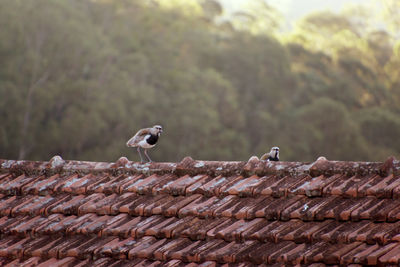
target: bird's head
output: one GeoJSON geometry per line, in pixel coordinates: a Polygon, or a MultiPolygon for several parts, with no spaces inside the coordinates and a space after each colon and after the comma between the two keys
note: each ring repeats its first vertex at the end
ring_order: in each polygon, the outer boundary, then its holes
{"type": "Polygon", "coordinates": [[[158,125],[156,125],[152,127],[152,130],[155,132],[153,133],[159,136],[163,131],[162,126],[158,125]]]}
{"type": "Polygon", "coordinates": [[[278,158],[279,160],[279,147],[272,147],[270,152],[270,156],[274,157],[272,158],[278,158]]]}

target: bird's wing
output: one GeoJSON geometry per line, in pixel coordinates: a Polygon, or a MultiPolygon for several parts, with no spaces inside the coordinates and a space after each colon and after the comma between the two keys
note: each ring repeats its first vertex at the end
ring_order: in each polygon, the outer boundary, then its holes
{"type": "Polygon", "coordinates": [[[127,141],[126,145],[129,147],[133,147],[137,146],[137,143],[141,141],[146,135],[150,134],[150,128],[145,128],[140,130],[139,130],[132,138],[127,141]]]}
{"type": "Polygon", "coordinates": [[[142,137],[147,136],[145,135],[152,133],[150,132],[151,128],[145,128],[140,130],[135,134],[134,138],[135,137],[142,137]]]}
{"type": "Polygon", "coordinates": [[[265,153],[265,154],[261,156],[260,160],[265,160],[263,161],[267,160],[270,155],[270,153],[265,153]]]}

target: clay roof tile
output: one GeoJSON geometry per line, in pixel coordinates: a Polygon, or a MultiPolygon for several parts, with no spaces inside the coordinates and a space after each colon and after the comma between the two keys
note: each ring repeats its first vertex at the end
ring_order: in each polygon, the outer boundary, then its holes
{"type": "Polygon", "coordinates": [[[0,265],[77,266],[160,266],[212,266],[232,264],[236,266],[269,265],[308,265],[312,266],[337,265],[399,265],[400,227],[400,162],[391,156],[384,162],[355,162],[329,161],[323,158],[311,163],[293,162],[263,162],[254,157],[247,162],[198,161],[188,157],[177,163],[154,163],[140,164],[122,157],[114,163],[78,161],[67,161],[56,155],[49,162],[0,160],[0,265]]]}

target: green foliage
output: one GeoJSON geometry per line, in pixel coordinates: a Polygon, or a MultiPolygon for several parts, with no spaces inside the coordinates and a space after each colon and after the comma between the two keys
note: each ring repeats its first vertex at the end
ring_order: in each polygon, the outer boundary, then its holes
{"type": "Polygon", "coordinates": [[[65,159],[113,161],[124,155],[137,161],[136,150],[125,147],[125,142],[140,128],[161,124],[165,130],[156,149],[149,152],[156,161],[177,161],[186,156],[208,160],[246,160],[252,155],[260,155],[275,145],[280,146],[282,160],[311,161],[322,155],[330,159],[345,160],[382,160],[390,155],[400,156],[400,119],[400,56],[399,41],[391,36],[398,23],[386,13],[392,32],[370,29],[365,11],[334,14],[327,12],[313,14],[303,19],[295,30],[283,36],[277,34],[281,19],[277,11],[261,1],[224,22],[218,21],[224,9],[217,1],[158,1],[32,0],[0,0],[0,127],[0,158],[21,158],[47,160],[58,153],[65,159]]]}
{"type": "MultiPolygon", "coordinates": [[[[359,158],[369,152],[363,145],[365,145],[361,136],[357,125],[352,119],[345,105],[333,100],[329,98],[319,98],[312,103],[299,109],[295,115],[293,125],[297,128],[292,131],[300,133],[301,139],[299,140],[300,146],[295,152],[311,156],[310,160],[317,158],[320,155],[326,155],[327,158],[340,158],[344,160],[351,160],[355,158],[359,158]]],[[[297,143],[292,145],[296,147],[297,143]]]]}
{"type": "Polygon", "coordinates": [[[368,141],[374,144],[379,147],[390,149],[396,150],[396,148],[400,147],[400,117],[396,114],[386,109],[372,108],[364,111],[360,111],[360,114],[358,118],[363,135],[366,139],[368,141]]]}

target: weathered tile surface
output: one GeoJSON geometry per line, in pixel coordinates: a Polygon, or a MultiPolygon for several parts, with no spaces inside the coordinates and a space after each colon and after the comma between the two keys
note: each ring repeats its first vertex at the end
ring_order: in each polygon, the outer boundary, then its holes
{"type": "Polygon", "coordinates": [[[261,266],[319,266],[334,265],[351,266],[374,265],[400,265],[400,163],[393,158],[381,163],[319,161],[312,163],[288,162],[218,162],[197,161],[187,158],[178,163],[137,164],[122,158],[115,163],[82,162],[78,161],[39,162],[0,160],[0,265],[5,266],[261,266]]]}

